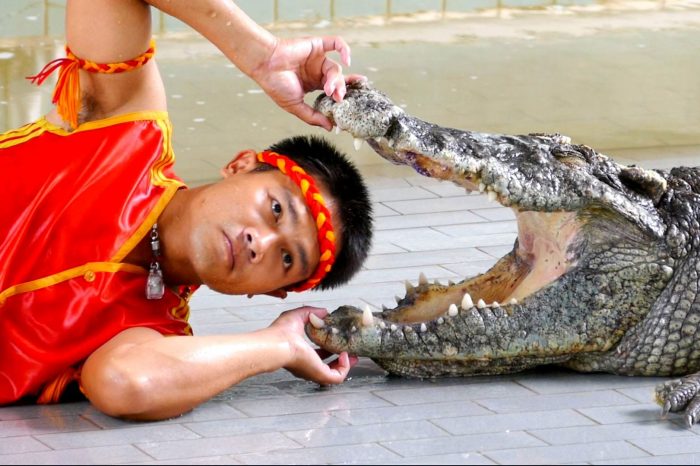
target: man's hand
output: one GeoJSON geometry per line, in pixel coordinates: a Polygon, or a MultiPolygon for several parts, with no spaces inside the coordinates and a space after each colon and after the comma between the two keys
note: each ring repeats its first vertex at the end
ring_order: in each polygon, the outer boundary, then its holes
{"type": "Polygon", "coordinates": [[[347,377],[349,370],[357,363],[358,357],[350,356],[345,352],[341,353],[337,359],[329,364],[324,363],[322,359],[332,355],[324,350],[312,348],[304,336],[304,329],[309,320],[309,315],[313,313],[322,319],[327,315],[327,311],[323,309],[310,307],[303,307],[282,313],[270,326],[283,334],[289,343],[290,349],[290,361],[283,367],[296,376],[325,385],[341,383],[347,377]]]}
{"type": "Polygon", "coordinates": [[[343,76],[341,65],[327,57],[327,53],[334,51],[339,53],[343,64],[350,67],[350,48],[342,38],[334,36],[293,39],[276,39],[276,43],[271,55],[252,72],[251,76],[278,105],[307,123],[331,130],[333,125],[326,117],[304,102],[304,95],[311,91],[323,89],[326,94],[339,103],[344,97],[346,92],[346,83],[366,79],[363,75],[355,75],[343,76]]]}

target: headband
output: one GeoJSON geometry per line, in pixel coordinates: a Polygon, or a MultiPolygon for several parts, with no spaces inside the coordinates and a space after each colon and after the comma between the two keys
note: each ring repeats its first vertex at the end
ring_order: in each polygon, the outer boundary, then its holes
{"type": "Polygon", "coordinates": [[[33,84],[41,85],[56,69],[60,68],[59,74],[52,98],[52,103],[56,104],[59,115],[70,124],[74,130],[78,125],[78,113],[81,103],[81,95],[79,83],[79,68],[89,72],[110,74],[121,73],[141,67],[151,59],[155,52],[155,42],[151,40],[149,48],[136,58],[122,62],[103,64],[98,63],[76,57],[67,45],[66,49],[66,57],[53,60],[45,65],[37,75],[27,77],[33,84]]]}
{"type": "Polygon", "coordinates": [[[331,269],[335,259],[335,236],[331,221],[331,215],[319,190],[313,178],[307,174],[303,168],[287,157],[271,151],[263,151],[256,155],[257,161],[271,165],[277,168],[299,186],[304,196],[307,205],[316,223],[320,254],[319,263],[315,271],[308,280],[287,290],[291,291],[303,291],[315,287],[331,269]]]}

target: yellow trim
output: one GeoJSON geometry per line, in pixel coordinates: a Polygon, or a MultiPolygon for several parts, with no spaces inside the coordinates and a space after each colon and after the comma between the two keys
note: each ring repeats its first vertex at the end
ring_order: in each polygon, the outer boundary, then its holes
{"type": "Polygon", "coordinates": [[[7,148],[26,142],[28,140],[43,134],[46,130],[40,120],[26,125],[19,128],[8,131],[0,135],[0,149],[7,148]]]}
{"type": "MultiPolygon", "coordinates": [[[[143,121],[156,121],[162,128],[167,127],[168,129],[164,136],[169,138],[171,133],[169,117],[167,111],[138,111],[87,122],[82,124],[76,129],[72,131],[67,130],[48,121],[45,116],[33,122],[12,130],[6,132],[0,135],[0,149],[14,146],[47,132],[51,133],[58,136],[68,136],[76,133],[98,129],[126,122],[143,121]],[[35,133],[31,134],[36,128],[40,128],[35,133]],[[6,140],[13,138],[10,142],[6,140]]],[[[167,142],[168,150],[171,154],[170,142],[167,142]]]]}
{"type": "Polygon", "coordinates": [[[126,122],[141,121],[160,121],[162,120],[169,121],[168,113],[165,111],[137,111],[109,117],[103,119],[95,120],[83,123],[74,130],[67,130],[50,122],[44,116],[37,122],[42,122],[48,131],[60,136],[68,136],[80,132],[98,129],[126,122]]]}
{"type": "Polygon", "coordinates": [[[114,262],[121,262],[133,249],[140,242],[156,221],[166,206],[180,187],[182,185],[173,183],[168,186],[154,207],[134,233],[124,243],[110,260],[114,262]]]}
{"type": "Polygon", "coordinates": [[[123,271],[133,273],[147,274],[147,271],[143,268],[135,265],[123,263],[101,262],[90,262],[83,265],[62,271],[58,273],[31,281],[18,284],[10,287],[4,290],[0,293],[0,303],[4,301],[8,298],[15,295],[33,291],[57,284],[83,275],[89,272],[112,272],[123,271]]]}
{"type": "Polygon", "coordinates": [[[162,132],[163,146],[161,154],[159,158],[153,165],[150,172],[151,182],[156,186],[164,187],[165,191],[161,196],[154,207],[134,233],[118,250],[111,259],[113,262],[121,262],[136,245],[140,242],[150,229],[180,187],[186,186],[182,182],[166,177],[163,172],[163,168],[174,162],[174,155],[171,144],[171,134],[172,128],[168,119],[155,120],[162,132]]]}

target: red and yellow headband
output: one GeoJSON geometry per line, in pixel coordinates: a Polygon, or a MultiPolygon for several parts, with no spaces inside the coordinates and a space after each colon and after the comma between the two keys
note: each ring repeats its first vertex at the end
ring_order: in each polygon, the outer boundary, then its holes
{"type": "Polygon", "coordinates": [[[331,215],[319,190],[313,178],[305,172],[305,170],[288,157],[271,151],[263,151],[256,155],[257,161],[271,165],[277,168],[299,186],[305,198],[306,203],[316,223],[320,255],[319,263],[315,271],[308,280],[287,290],[291,291],[303,291],[315,287],[331,269],[335,259],[335,236],[331,221],[331,215]]]}
{"type": "Polygon", "coordinates": [[[33,84],[41,85],[55,70],[60,68],[59,75],[52,98],[52,103],[56,104],[59,115],[70,124],[74,130],[78,125],[78,114],[80,109],[82,97],[79,82],[79,69],[95,73],[115,74],[132,70],[141,67],[151,59],[155,53],[155,42],[151,40],[149,48],[143,53],[133,59],[122,62],[102,64],[76,57],[66,45],[66,57],[53,60],[44,66],[42,70],[36,75],[27,77],[33,84]]]}

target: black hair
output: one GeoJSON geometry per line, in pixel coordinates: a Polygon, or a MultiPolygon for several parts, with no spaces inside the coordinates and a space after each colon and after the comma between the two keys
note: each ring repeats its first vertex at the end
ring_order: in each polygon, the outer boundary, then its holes
{"type": "Polygon", "coordinates": [[[340,233],[341,245],[336,244],[337,253],[333,267],[313,290],[324,290],[331,289],[348,282],[362,266],[368,254],[372,239],[372,207],[368,190],[359,171],[349,158],[326,140],[318,136],[296,136],[281,140],[269,147],[268,150],[287,156],[299,165],[319,183],[323,184],[335,201],[342,229],[338,232],[338,222],[333,222],[336,233],[340,233]]]}

